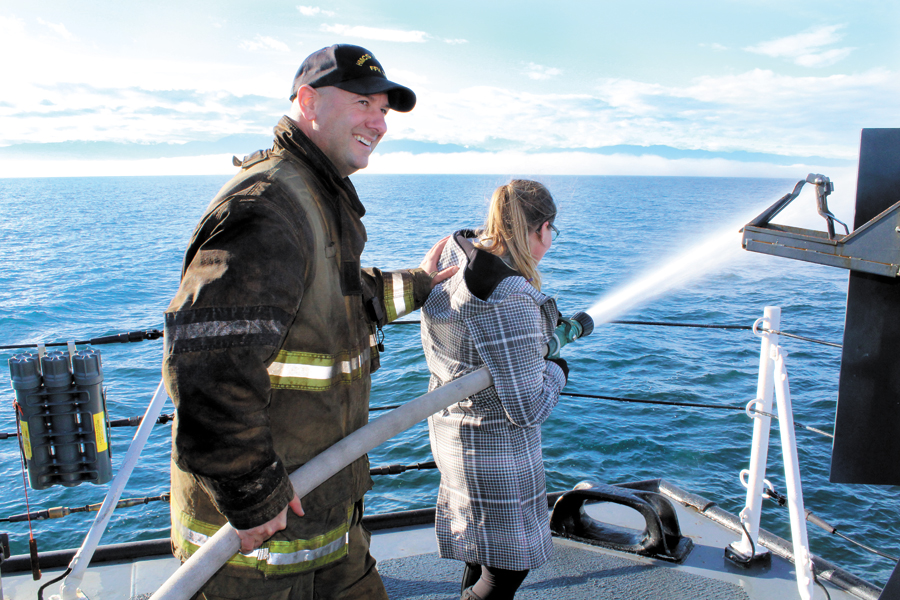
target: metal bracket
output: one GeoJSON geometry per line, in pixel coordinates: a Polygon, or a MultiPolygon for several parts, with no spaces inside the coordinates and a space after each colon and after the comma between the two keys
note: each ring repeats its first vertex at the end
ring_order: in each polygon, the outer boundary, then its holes
{"type": "Polygon", "coordinates": [[[897,277],[900,270],[900,201],[850,233],[844,222],[837,220],[827,207],[827,198],[834,186],[826,176],[810,173],[806,179],[797,183],[792,192],[784,196],[742,228],[743,236],[742,245],[746,250],[890,277],[897,277]],[[798,196],[802,187],[806,182],[815,184],[817,195],[817,212],[825,218],[828,231],[824,232],[774,224],[770,221],[798,196]],[[843,235],[834,233],[834,222],[841,224],[847,233],[843,235]]]}

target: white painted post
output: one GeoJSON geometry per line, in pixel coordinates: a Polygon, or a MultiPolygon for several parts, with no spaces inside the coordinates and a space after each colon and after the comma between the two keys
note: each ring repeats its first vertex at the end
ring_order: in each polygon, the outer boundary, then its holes
{"type": "Polygon", "coordinates": [[[761,556],[770,552],[758,544],[758,538],[761,514],[771,423],[771,417],[757,413],[750,409],[772,414],[774,383],[774,364],[772,352],[778,343],[778,334],[759,331],[760,325],[764,330],[777,331],[780,326],[780,307],[765,307],[763,318],[754,323],[754,333],[761,337],[760,363],[756,399],[748,405],[748,414],[753,418],[754,423],[745,508],[740,513],[741,520],[748,533],[743,533],[740,541],[730,546],[734,553],[748,560],[755,556],[761,556]]]}
{"type": "Polygon", "coordinates": [[[60,586],[60,596],[53,595],[50,600],[73,600],[86,597],[77,589],[80,583],[110,519],[133,469],[168,396],[161,381],[144,415],[122,464],[112,482],[110,488],[82,545],[76,553],[69,565],[72,570],[60,586]]]}
{"type": "Polygon", "coordinates": [[[785,476],[794,555],[795,568],[800,596],[803,600],[812,600],[814,588],[811,556],[809,549],[801,482],[788,377],[784,362],[786,355],[778,346],[775,350],[775,393],[778,411],[780,433],[785,465],[785,476]]]}

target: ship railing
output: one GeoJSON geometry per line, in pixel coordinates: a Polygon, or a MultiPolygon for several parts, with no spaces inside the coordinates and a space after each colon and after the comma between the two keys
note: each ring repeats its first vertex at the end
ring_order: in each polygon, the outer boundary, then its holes
{"type": "MultiPolygon", "coordinates": [[[[763,317],[755,322],[752,327],[735,325],[704,325],[677,323],[632,321],[613,321],[621,324],[701,327],[751,330],[761,338],[760,366],[756,398],[743,409],[753,421],[754,429],[749,469],[741,471],[740,480],[747,489],[746,504],[739,517],[743,531],[741,540],[731,545],[726,552],[734,562],[745,564],[766,560],[769,553],[759,542],[762,501],[766,498],[780,499],[765,476],[772,415],[773,398],[777,405],[779,425],[784,451],[785,477],[798,584],[801,598],[811,598],[815,580],[808,540],[797,454],[794,423],[785,361],[786,353],[778,344],[779,335],[840,347],[836,344],[811,339],[780,331],[780,308],[767,306],[763,317]]],[[[123,465],[116,477],[91,529],[72,563],[65,582],[60,589],[65,600],[72,598],[103,530],[106,526],[132,467],[153,424],[169,422],[171,415],[158,416],[166,395],[159,387],[144,416],[125,420],[110,425],[138,425],[138,431],[123,465]]],[[[87,343],[117,343],[157,339],[156,330],[94,339],[87,343]]],[[[605,399],[636,402],[640,400],[596,396],[605,399]]],[[[411,320],[395,322],[395,324],[419,324],[411,320]]],[[[407,468],[431,468],[430,463],[407,468]]],[[[386,472],[401,472],[392,467],[386,472]]],[[[397,407],[386,406],[378,408],[392,409],[397,407]]],[[[823,434],[814,428],[803,427],[823,434]]]]}
{"type": "Polygon", "coordinates": [[[121,466],[114,478],[92,525],[81,546],[73,558],[66,572],[66,576],[60,587],[60,597],[64,600],[79,600],[79,587],[89,564],[129,479],[163,406],[168,399],[164,384],[160,381],[131,443],[121,466]]]}
{"type": "Polygon", "coordinates": [[[798,590],[802,600],[809,600],[813,597],[814,583],[812,556],[809,547],[788,375],[785,363],[786,353],[778,343],[781,312],[779,307],[766,307],[762,318],[754,323],[753,332],[761,338],[760,362],[756,398],[747,404],[747,413],[754,423],[749,468],[740,472],[740,480],[747,490],[745,507],[738,513],[743,530],[741,540],[726,548],[726,557],[741,565],[749,565],[758,561],[770,560],[769,551],[761,546],[758,540],[763,501],[772,485],[765,479],[767,464],[773,397],[776,402],[784,463],[785,480],[798,590]]]}

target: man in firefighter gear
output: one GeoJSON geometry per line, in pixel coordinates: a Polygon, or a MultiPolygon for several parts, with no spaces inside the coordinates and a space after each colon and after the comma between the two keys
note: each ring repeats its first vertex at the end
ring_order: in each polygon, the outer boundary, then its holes
{"type": "Polygon", "coordinates": [[[241,550],[198,593],[197,598],[355,599],[388,598],[368,550],[369,534],[361,525],[363,494],[372,487],[367,457],[359,458],[301,500],[295,495],[288,474],[367,422],[371,373],[379,367],[380,326],[421,306],[434,285],[454,272],[434,273],[444,239],[427,254],[420,268],[395,272],[360,268],[360,256],[367,238],[361,218],[366,211],[347,176],[367,166],[369,156],[386,131],[385,116],[390,109],[406,113],[416,105],[414,92],[387,79],[382,67],[370,52],[357,46],[337,45],[317,51],[304,61],[293,81],[290,113],[276,125],[273,147],[234,162],[242,170],[215,196],[195,230],[185,256],[180,288],[166,311],[163,374],[169,395],[176,405],[172,458],[172,538],[175,554],[184,561],[228,520],[241,537],[241,550]]]}

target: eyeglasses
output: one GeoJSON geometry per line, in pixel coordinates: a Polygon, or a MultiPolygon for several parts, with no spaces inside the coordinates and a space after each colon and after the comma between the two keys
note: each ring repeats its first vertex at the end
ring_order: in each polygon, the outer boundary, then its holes
{"type": "Polygon", "coordinates": [[[559,237],[560,233],[560,232],[553,224],[548,222],[548,225],[552,232],[552,238],[550,238],[554,241],[559,237]]]}

